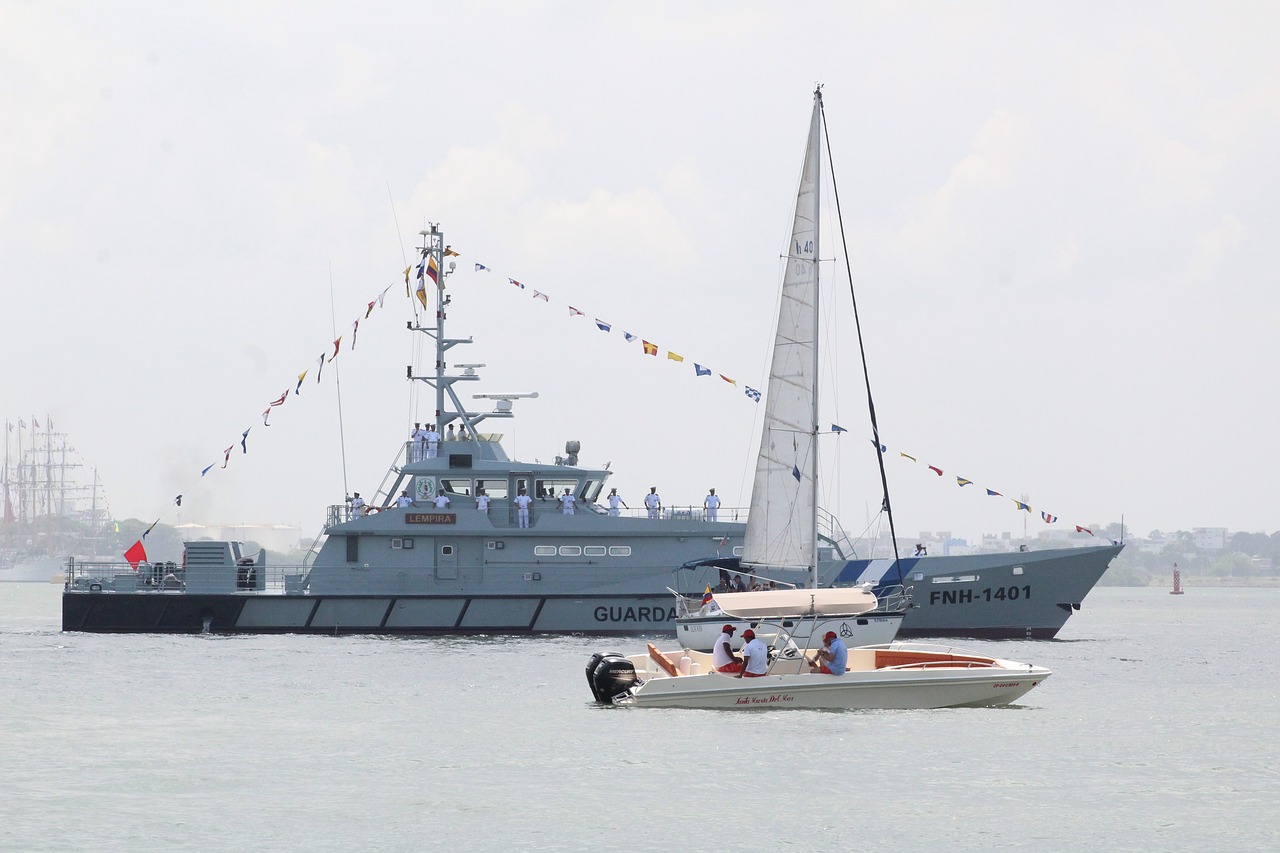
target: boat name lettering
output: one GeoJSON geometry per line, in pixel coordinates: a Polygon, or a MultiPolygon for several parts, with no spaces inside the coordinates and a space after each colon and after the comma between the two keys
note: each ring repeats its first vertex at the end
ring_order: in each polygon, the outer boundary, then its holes
{"type": "Polygon", "coordinates": [[[615,607],[597,606],[594,614],[597,622],[649,622],[660,623],[674,621],[677,615],[675,607],[669,608],[661,606],[615,607]]]}
{"type": "Polygon", "coordinates": [[[456,524],[456,515],[449,513],[407,513],[405,517],[405,522],[411,524],[456,524]]]}
{"type": "Polygon", "coordinates": [[[1028,600],[1032,597],[1030,585],[1016,586],[989,588],[978,590],[934,590],[930,592],[930,605],[949,604],[969,604],[979,601],[987,602],[996,601],[1016,601],[1020,599],[1028,600]]]}
{"type": "Polygon", "coordinates": [[[774,694],[767,696],[750,696],[740,697],[735,700],[735,705],[759,705],[790,702],[794,701],[794,697],[789,694],[774,694]]]}
{"type": "Polygon", "coordinates": [[[1020,686],[1020,682],[1005,682],[1001,683],[997,683],[991,686],[996,689],[1003,688],[1015,688],[1020,686]]]}

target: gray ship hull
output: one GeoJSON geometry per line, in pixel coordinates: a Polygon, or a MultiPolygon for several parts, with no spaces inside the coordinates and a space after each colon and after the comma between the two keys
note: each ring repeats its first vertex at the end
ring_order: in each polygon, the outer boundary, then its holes
{"type": "MultiPolygon", "coordinates": [[[[310,569],[309,576],[288,567],[265,569],[246,590],[234,566],[190,568],[182,590],[146,585],[141,575],[127,571],[78,579],[63,594],[63,630],[96,632],[385,634],[392,635],[558,634],[629,635],[675,632],[676,608],[670,589],[677,582],[669,566],[679,563],[678,549],[665,531],[650,544],[672,558],[671,562],[609,567],[585,558],[547,558],[451,566],[365,565],[310,569]]],[[[1123,546],[904,560],[905,581],[911,588],[914,605],[903,621],[899,637],[1053,638],[1082,601],[1123,546]]],[[[836,582],[862,583],[892,567],[892,561],[845,561],[836,582]]],[[[680,579],[685,586],[717,585],[718,570],[708,568],[680,579]]],[[[520,541],[507,540],[511,552],[522,550],[520,541]]]]}
{"type": "MultiPolygon", "coordinates": [[[[992,639],[1052,639],[1102,576],[1123,545],[1102,546],[1013,553],[902,559],[903,583],[911,588],[913,605],[901,627],[898,638],[965,637],[992,639]]],[[[859,560],[846,563],[835,583],[897,582],[890,560],[859,560]]]]}

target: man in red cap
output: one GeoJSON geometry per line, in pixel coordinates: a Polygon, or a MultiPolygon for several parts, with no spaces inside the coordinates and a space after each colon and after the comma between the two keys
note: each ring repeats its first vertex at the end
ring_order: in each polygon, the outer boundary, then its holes
{"type": "Polygon", "coordinates": [[[741,671],[743,664],[742,659],[733,653],[731,644],[735,630],[734,626],[726,623],[722,628],[722,633],[713,647],[713,665],[717,671],[725,673],[736,673],[741,671]]]}
{"type": "Polygon", "coordinates": [[[814,674],[844,675],[847,669],[847,648],[834,631],[829,631],[823,636],[824,648],[818,651],[814,658],[806,658],[814,674]]]}
{"type": "Polygon", "coordinates": [[[757,638],[753,630],[748,629],[743,632],[744,645],[742,650],[744,659],[742,669],[736,677],[759,677],[767,674],[768,664],[768,657],[767,650],[763,642],[757,638]]]}

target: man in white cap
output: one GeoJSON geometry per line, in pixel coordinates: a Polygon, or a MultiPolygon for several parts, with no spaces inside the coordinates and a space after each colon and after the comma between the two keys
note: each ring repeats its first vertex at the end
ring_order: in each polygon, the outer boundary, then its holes
{"type": "Polygon", "coordinates": [[[396,506],[399,508],[406,508],[412,506],[413,501],[408,494],[407,490],[403,490],[400,496],[396,500],[396,506]]]}
{"type": "Polygon", "coordinates": [[[715,489],[711,488],[708,495],[704,500],[704,508],[707,521],[717,521],[718,509],[720,505],[720,499],[715,493],[715,489]]]}
{"type": "Polygon", "coordinates": [[[661,500],[659,495],[656,494],[656,486],[651,488],[650,493],[646,495],[644,499],[645,505],[648,510],[648,516],[651,520],[660,518],[661,504],[661,500]]]}
{"type": "Polygon", "coordinates": [[[424,458],[425,450],[425,430],[422,429],[420,422],[415,422],[414,428],[411,432],[411,436],[410,457],[412,461],[419,461],[424,458]]]}
{"type": "Polygon", "coordinates": [[[620,511],[619,506],[626,507],[625,501],[617,494],[617,488],[612,488],[607,500],[609,509],[608,510],[609,515],[615,517],[620,516],[620,511]]]}
{"type": "Polygon", "coordinates": [[[438,454],[438,447],[441,440],[441,436],[434,424],[429,424],[427,430],[425,437],[426,443],[426,458],[437,458],[438,454]]]}
{"type": "Polygon", "coordinates": [[[529,528],[530,512],[529,508],[532,502],[532,498],[528,496],[525,489],[521,487],[514,502],[518,509],[518,528],[529,528]]]}
{"type": "Polygon", "coordinates": [[[571,492],[570,488],[566,487],[563,494],[559,499],[562,507],[562,513],[566,515],[571,515],[575,514],[576,497],[571,492]]]}
{"type": "Polygon", "coordinates": [[[360,492],[354,492],[351,502],[351,517],[354,518],[362,517],[365,513],[366,509],[366,502],[360,496],[360,492]]]}

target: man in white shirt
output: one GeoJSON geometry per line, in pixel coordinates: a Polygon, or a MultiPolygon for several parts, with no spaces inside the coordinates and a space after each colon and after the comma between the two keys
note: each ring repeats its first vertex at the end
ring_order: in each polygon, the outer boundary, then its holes
{"type": "Polygon", "coordinates": [[[366,502],[360,496],[359,492],[354,492],[351,502],[351,517],[354,518],[362,517],[366,511],[366,502]]]}
{"type": "Polygon", "coordinates": [[[706,519],[713,522],[717,520],[718,507],[720,506],[720,499],[715,493],[715,489],[711,488],[708,495],[704,500],[704,508],[706,515],[706,519]]]}
{"type": "Polygon", "coordinates": [[[520,489],[518,495],[514,501],[518,509],[518,524],[519,528],[529,528],[529,508],[532,502],[532,498],[527,495],[525,489],[520,489]]]}
{"type": "Polygon", "coordinates": [[[767,674],[768,664],[768,657],[767,650],[763,642],[759,640],[751,629],[747,629],[743,634],[744,645],[742,650],[744,661],[743,667],[736,677],[760,677],[767,674]]]}
{"type": "Polygon", "coordinates": [[[421,427],[420,423],[415,422],[414,428],[411,432],[411,436],[410,457],[411,461],[419,461],[424,458],[425,436],[425,432],[421,427]]]}
{"type": "Polygon", "coordinates": [[[434,504],[437,509],[449,509],[451,501],[445,493],[443,489],[439,489],[437,495],[434,500],[434,504]]]}
{"type": "Polygon", "coordinates": [[[487,515],[490,503],[490,499],[486,492],[481,488],[477,489],[476,501],[477,509],[487,515]]]}
{"type": "Polygon", "coordinates": [[[572,494],[570,489],[566,487],[563,494],[559,499],[562,507],[562,513],[566,515],[573,515],[575,511],[576,497],[572,494]]]}
{"type": "Polygon", "coordinates": [[[438,447],[441,440],[441,434],[437,432],[434,424],[429,424],[426,434],[426,458],[437,458],[438,454],[438,447]]]}
{"type": "Polygon", "coordinates": [[[620,511],[619,506],[626,507],[625,501],[617,494],[616,488],[612,488],[610,494],[607,498],[608,506],[608,515],[616,517],[620,515],[620,511]]]}
{"type": "Polygon", "coordinates": [[[743,666],[743,660],[733,653],[731,644],[735,630],[734,625],[726,624],[722,627],[722,631],[713,648],[713,665],[718,672],[727,673],[736,673],[741,671],[743,666]]]}
{"type": "Polygon", "coordinates": [[[399,508],[406,508],[412,506],[413,502],[405,489],[396,500],[396,506],[399,508]]]}
{"type": "Polygon", "coordinates": [[[650,493],[645,496],[644,500],[648,513],[649,519],[657,519],[660,517],[661,505],[661,500],[656,491],[656,487],[651,487],[650,493]]]}

